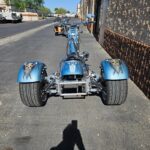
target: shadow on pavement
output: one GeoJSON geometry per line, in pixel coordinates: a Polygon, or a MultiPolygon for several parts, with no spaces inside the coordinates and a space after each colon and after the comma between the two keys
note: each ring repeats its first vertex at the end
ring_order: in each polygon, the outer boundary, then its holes
{"type": "Polygon", "coordinates": [[[55,147],[53,147],[49,150],[74,150],[75,145],[77,146],[79,150],[85,150],[85,149],[82,139],[80,131],[77,127],[77,120],[72,120],[71,124],[67,124],[69,125],[64,129],[63,134],[63,140],[55,147]]]}

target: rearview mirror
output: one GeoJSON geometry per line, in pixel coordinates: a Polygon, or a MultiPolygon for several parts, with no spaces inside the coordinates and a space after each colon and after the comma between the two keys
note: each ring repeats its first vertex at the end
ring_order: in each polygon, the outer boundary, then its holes
{"type": "Polygon", "coordinates": [[[90,19],[94,19],[95,17],[95,15],[93,14],[87,14],[86,18],[90,19]]]}

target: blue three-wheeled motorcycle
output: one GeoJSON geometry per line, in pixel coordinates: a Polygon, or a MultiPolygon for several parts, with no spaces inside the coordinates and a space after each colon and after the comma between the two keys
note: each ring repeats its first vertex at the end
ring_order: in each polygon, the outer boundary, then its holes
{"type": "MultiPolygon", "coordinates": [[[[66,34],[68,41],[66,58],[60,62],[59,72],[49,75],[47,75],[46,66],[44,63],[37,61],[30,62],[26,62],[21,65],[18,75],[18,79],[20,95],[22,101],[26,106],[33,107],[39,107],[45,105],[49,97],[54,96],[60,96],[64,98],[80,97],[84,97],[88,95],[92,95],[94,94],[100,96],[106,105],[119,105],[125,102],[127,96],[128,86],[127,81],[129,76],[128,73],[128,69],[126,65],[123,60],[117,59],[109,59],[103,60],[100,64],[100,71],[99,75],[89,69],[89,65],[85,63],[88,59],[89,55],[87,52],[79,52],[79,45],[80,42],[79,37],[79,23],[76,24],[70,24],[68,28],[67,35],[66,34]]],[[[82,22],[80,23],[85,25],[93,22],[82,22]]]]}

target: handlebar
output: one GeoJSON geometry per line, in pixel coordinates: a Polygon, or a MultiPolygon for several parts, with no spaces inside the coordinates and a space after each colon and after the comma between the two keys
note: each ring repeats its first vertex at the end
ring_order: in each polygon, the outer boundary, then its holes
{"type": "Polygon", "coordinates": [[[78,27],[81,25],[85,25],[85,26],[89,24],[94,24],[96,22],[94,21],[84,21],[76,23],[70,24],[72,23],[65,24],[71,27],[75,27],[73,26],[78,27]]]}
{"type": "Polygon", "coordinates": [[[96,22],[94,21],[85,21],[83,24],[85,25],[94,24],[96,22]]]}

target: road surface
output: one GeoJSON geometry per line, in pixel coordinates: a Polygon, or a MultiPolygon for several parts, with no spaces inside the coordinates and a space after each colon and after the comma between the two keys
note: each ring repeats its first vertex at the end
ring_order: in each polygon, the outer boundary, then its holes
{"type": "Polygon", "coordinates": [[[18,23],[10,23],[0,24],[0,38],[2,38],[14,35],[19,33],[24,32],[30,29],[33,29],[46,24],[53,22],[54,18],[50,18],[48,19],[37,21],[26,22],[18,23]]]}
{"type": "MultiPolygon", "coordinates": [[[[34,34],[27,38],[24,38],[19,41],[0,46],[0,150],[49,150],[55,147],[62,147],[66,144],[69,144],[74,134],[78,137],[78,149],[75,145],[75,150],[83,150],[83,144],[86,150],[150,150],[150,102],[139,89],[135,86],[133,82],[129,80],[129,91],[127,100],[122,106],[105,106],[102,102],[100,97],[96,96],[90,96],[83,99],[70,99],[64,100],[59,97],[51,97],[48,101],[46,106],[41,108],[28,108],[21,103],[18,90],[18,85],[16,82],[18,70],[21,64],[28,60],[38,60],[46,63],[48,67],[48,74],[57,71],[60,60],[65,56],[66,42],[66,38],[61,36],[55,37],[52,27],[48,27],[34,34]],[[75,130],[72,128],[76,126],[75,130]]],[[[101,48],[92,36],[85,30],[81,38],[81,49],[91,52],[89,62],[92,68],[99,72],[99,62],[104,58],[109,57],[101,48]]]]}

